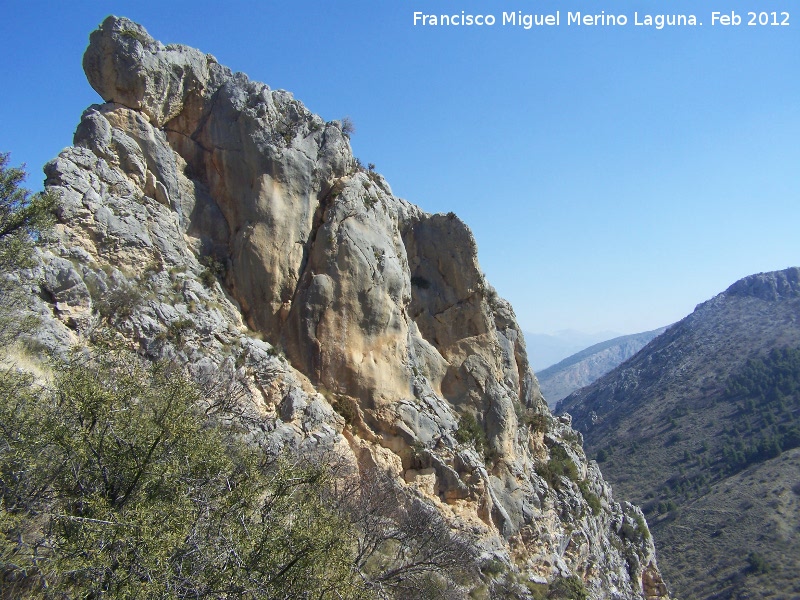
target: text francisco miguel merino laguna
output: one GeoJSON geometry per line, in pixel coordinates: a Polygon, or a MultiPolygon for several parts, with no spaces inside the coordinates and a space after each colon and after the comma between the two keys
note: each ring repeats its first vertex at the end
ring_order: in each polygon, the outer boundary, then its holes
{"type": "MultiPolygon", "coordinates": [[[[492,14],[472,14],[463,11],[453,14],[426,14],[422,12],[413,12],[413,26],[451,27],[468,26],[484,26],[491,27],[497,25],[517,27],[528,29],[538,26],[559,26],[563,24],[570,26],[625,26],[629,24],[653,27],[660,30],[667,26],[692,26],[701,25],[694,14],[642,14],[635,12],[631,20],[626,14],[607,14],[603,11],[593,14],[578,12],[566,12],[563,16],[561,11],[545,14],[526,14],[521,11],[503,12],[499,18],[492,14]]],[[[723,25],[738,24],[734,20],[731,24],[731,15],[715,12],[711,16],[711,25],[723,25]]]]}

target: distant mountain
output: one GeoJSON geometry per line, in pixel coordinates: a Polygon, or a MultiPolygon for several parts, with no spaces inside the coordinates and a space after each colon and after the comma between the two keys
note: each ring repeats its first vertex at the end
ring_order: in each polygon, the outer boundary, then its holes
{"type": "Polygon", "coordinates": [[[800,268],[791,268],[784,271],[754,275],[739,281],[654,339],[645,349],[610,373],[560,402],[556,412],[570,412],[573,426],[583,433],[587,454],[594,456],[620,496],[642,504],[654,535],[663,572],[677,598],[800,598],[800,268]]]}
{"type": "Polygon", "coordinates": [[[582,350],[592,345],[620,336],[620,333],[610,331],[591,334],[573,330],[561,330],[551,334],[524,332],[530,362],[532,367],[537,373],[582,350]]]}
{"type": "Polygon", "coordinates": [[[591,346],[566,358],[558,363],[537,373],[540,387],[546,401],[551,408],[559,401],[575,391],[590,384],[634,355],[658,335],[667,329],[663,327],[652,331],[617,337],[591,346]]]}

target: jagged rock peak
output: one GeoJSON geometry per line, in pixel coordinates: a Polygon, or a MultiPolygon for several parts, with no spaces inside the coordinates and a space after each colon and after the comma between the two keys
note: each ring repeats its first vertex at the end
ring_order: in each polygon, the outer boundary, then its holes
{"type": "Polygon", "coordinates": [[[92,35],[83,61],[88,80],[106,102],[85,110],[71,146],[46,166],[47,188],[60,197],[59,240],[43,257],[40,314],[47,314],[45,346],[88,337],[101,317],[147,356],[180,358],[195,372],[221,367],[240,374],[252,396],[254,418],[241,425],[269,449],[335,450],[359,467],[377,466],[393,475],[405,492],[425,500],[459,530],[469,533],[487,556],[495,556],[532,582],[577,575],[595,598],[667,597],[640,509],[615,500],[595,464],[588,461],[567,419],[550,416],[528,361],[524,340],[512,309],[487,282],[479,266],[475,241],[467,225],[452,213],[431,215],[395,196],[382,176],[355,161],[340,121],[325,122],[285,91],[277,91],[218,64],[211,56],[183,46],[159,44],[137,23],[111,16],[92,35]],[[125,319],[117,319],[107,305],[124,301],[125,319]]]}
{"type": "Polygon", "coordinates": [[[96,31],[91,34],[89,46],[84,54],[83,67],[90,84],[106,102],[114,102],[142,112],[148,116],[152,124],[159,127],[181,112],[188,97],[193,95],[202,96],[220,85],[222,77],[230,76],[230,71],[220,66],[212,56],[182,45],[165,46],[152,38],[142,26],[125,18],[109,16],[96,31]]]}

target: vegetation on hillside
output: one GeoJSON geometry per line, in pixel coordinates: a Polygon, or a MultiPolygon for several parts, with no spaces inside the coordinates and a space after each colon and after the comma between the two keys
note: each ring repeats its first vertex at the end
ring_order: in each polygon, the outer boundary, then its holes
{"type": "Polygon", "coordinates": [[[739,592],[766,596],[772,592],[800,593],[796,576],[800,523],[800,487],[796,482],[796,469],[800,461],[800,347],[784,346],[765,349],[718,379],[705,372],[703,378],[684,380],[662,394],[663,402],[643,403],[631,422],[616,426],[616,432],[600,440],[596,434],[586,437],[594,444],[590,449],[615,487],[641,505],[645,512],[670,581],[682,597],[689,589],[700,598],[735,598],[739,592]]]}
{"type": "MultiPolygon", "coordinates": [[[[658,500],[648,502],[645,507],[651,512],[664,514],[678,508],[681,502],[704,495],[711,485],[754,464],[774,458],[789,449],[800,447],[800,348],[780,348],[771,350],[766,356],[751,359],[727,380],[722,393],[707,396],[702,407],[677,406],[671,409],[666,419],[663,434],[665,448],[683,449],[674,462],[675,470],[652,496],[658,500]],[[700,435],[688,436],[683,425],[693,417],[701,419],[700,435]]],[[[647,440],[633,440],[623,446],[606,445],[594,454],[599,463],[603,463],[620,452],[637,453],[647,440]]]]}
{"type": "Polygon", "coordinates": [[[736,472],[754,463],[776,457],[782,452],[800,446],[800,348],[772,349],[766,357],[749,360],[741,372],[729,381],[723,400],[736,403],[738,410],[732,423],[726,424],[722,431],[723,443],[720,469],[730,473],[736,472]]]}

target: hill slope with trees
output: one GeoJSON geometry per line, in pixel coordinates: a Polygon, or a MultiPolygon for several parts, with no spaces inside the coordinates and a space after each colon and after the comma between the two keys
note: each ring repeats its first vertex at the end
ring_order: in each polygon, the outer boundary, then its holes
{"type": "Polygon", "coordinates": [[[556,410],[571,413],[575,425],[584,435],[586,451],[595,458],[616,487],[642,504],[652,528],[663,567],[678,597],[695,598],[785,597],[800,594],[800,501],[797,473],[800,434],[800,269],[792,268],[784,271],[754,275],[738,282],[669,329],[636,356],[590,386],[567,397],[556,410]]]}

